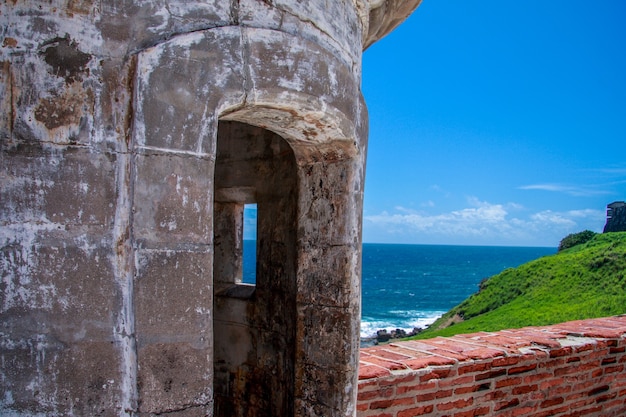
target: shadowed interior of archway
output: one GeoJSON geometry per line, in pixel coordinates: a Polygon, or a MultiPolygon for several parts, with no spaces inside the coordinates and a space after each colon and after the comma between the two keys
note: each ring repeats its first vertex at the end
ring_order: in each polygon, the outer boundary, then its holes
{"type": "Polygon", "coordinates": [[[295,221],[297,199],[295,158],[292,149],[284,139],[271,131],[239,122],[221,121],[219,127],[214,186],[215,190],[214,213],[214,386],[215,416],[272,416],[293,414],[295,355],[296,300],[295,268],[296,262],[295,221]],[[242,283],[243,241],[243,217],[244,205],[254,203],[258,205],[256,286],[242,283]]]}

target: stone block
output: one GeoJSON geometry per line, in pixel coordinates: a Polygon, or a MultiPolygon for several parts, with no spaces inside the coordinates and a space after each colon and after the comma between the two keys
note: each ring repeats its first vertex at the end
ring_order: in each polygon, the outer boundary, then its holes
{"type": "Polygon", "coordinates": [[[109,341],[86,341],[67,344],[56,339],[50,334],[43,333],[17,340],[0,339],[0,355],[2,359],[2,401],[0,401],[0,415],[74,415],[110,417],[119,416],[123,411],[119,400],[124,396],[120,360],[120,353],[116,345],[109,341]]]}
{"type": "Polygon", "coordinates": [[[238,105],[244,101],[244,83],[246,76],[243,71],[243,59],[241,51],[241,31],[237,28],[231,27],[192,33],[177,37],[156,47],[143,52],[138,62],[137,108],[135,126],[135,138],[137,146],[214,155],[217,124],[217,114],[219,110],[238,105]]]}
{"type": "Polygon", "coordinates": [[[343,370],[323,368],[317,367],[311,364],[305,364],[299,370],[298,381],[296,387],[296,406],[298,410],[302,410],[300,415],[324,416],[354,415],[349,411],[353,406],[350,402],[352,398],[356,398],[356,381],[353,381],[353,372],[347,372],[343,370]]]}
{"type": "Polygon", "coordinates": [[[342,245],[351,246],[360,244],[361,215],[353,209],[361,205],[362,194],[352,192],[362,186],[362,178],[356,176],[352,161],[333,162],[329,161],[322,163],[313,163],[300,169],[299,174],[299,207],[300,219],[298,227],[299,240],[307,247],[342,245]]]}
{"type": "Polygon", "coordinates": [[[246,32],[250,50],[249,61],[250,76],[254,83],[254,102],[260,107],[246,116],[250,119],[246,121],[252,124],[268,126],[285,137],[317,144],[333,139],[349,138],[351,144],[355,137],[354,122],[357,118],[358,106],[354,98],[360,96],[358,81],[347,66],[320,46],[297,37],[293,37],[281,32],[248,28],[246,32]],[[281,106],[271,105],[266,110],[262,107],[270,103],[282,103],[281,106]],[[267,62],[267,56],[273,56],[272,62],[267,62]]]}
{"type": "Polygon", "coordinates": [[[329,374],[335,375],[335,371],[342,370],[347,371],[350,364],[358,362],[358,351],[359,329],[353,313],[348,310],[317,305],[298,306],[298,328],[296,338],[301,348],[297,352],[297,359],[303,363],[314,364],[319,368],[326,368],[329,374]]]}
{"type": "Polygon", "coordinates": [[[360,295],[360,282],[357,278],[361,267],[359,250],[352,246],[330,246],[320,247],[308,246],[303,250],[299,252],[297,284],[298,292],[297,301],[302,304],[314,304],[347,308],[358,308],[358,295],[360,295]],[[330,275],[328,271],[333,271],[330,275]]]}
{"type": "Polygon", "coordinates": [[[210,252],[187,252],[142,250],[137,253],[137,266],[134,298],[138,361],[138,381],[141,412],[157,413],[210,404],[212,400],[213,359],[212,302],[211,268],[212,262],[210,252]]]}
{"type": "Polygon", "coordinates": [[[140,50],[182,33],[189,33],[213,27],[222,27],[232,24],[231,1],[171,1],[166,3],[153,1],[124,1],[122,2],[107,2],[99,5],[102,11],[102,17],[99,21],[103,38],[107,42],[107,47],[116,52],[114,56],[122,56],[129,50],[140,50]],[[134,23],[129,26],[129,20],[134,23]]]}
{"type": "Polygon", "coordinates": [[[286,14],[296,16],[300,22],[316,22],[318,28],[325,34],[325,38],[330,38],[335,42],[342,45],[345,50],[351,52],[350,55],[358,57],[360,53],[361,45],[353,40],[361,38],[361,22],[357,14],[356,8],[350,3],[341,1],[325,2],[292,2],[288,0],[277,0],[273,4],[277,9],[284,10],[286,14]],[[334,16],[328,20],[327,16],[334,16]]]}
{"type": "Polygon", "coordinates": [[[137,343],[140,348],[155,343],[188,343],[196,349],[211,351],[213,309],[212,258],[210,251],[198,251],[138,250],[136,264],[137,264],[136,277],[134,285],[135,327],[137,335],[137,343]]]}
{"type": "Polygon", "coordinates": [[[216,297],[215,306],[214,336],[215,356],[216,363],[221,362],[229,369],[233,369],[246,363],[251,353],[251,348],[255,342],[257,337],[256,335],[257,331],[251,327],[246,312],[249,307],[247,300],[232,299],[227,297],[216,297]]]}
{"type": "Polygon", "coordinates": [[[92,55],[82,50],[78,42],[67,35],[60,37],[46,33],[37,53],[13,56],[10,64],[11,130],[10,141],[12,145],[23,143],[70,145],[78,144],[87,145],[91,142],[95,115],[95,83],[88,78],[98,72],[98,62],[92,55]]]}
{"type": "Polygon", "coordinates": [[[333,55],[341,59],[347,67],[356,69],[361,59],[361,53],[360,43],[352,40],[361,38],[362,25],[352,4],[343,1],[322,3],[312,2],[304,2],[278,1],[270,4],[253,0],[241,0],[239,4],[239,20],[241,24],[248,27],[265,28],[284,32],[307,39],[324,46],[333,55]],[[333,19],[325,19],[329,15],[333,16],[333,19]]]}
{"type": "Polygon", "coordinates": [[[212,362],[210,354],[206,349],[197,349],[186,343],[156,343],[144,346],[138,349],[139,367],[138,371],[139,405],[139,412],[157,414],[175,412],[183,413],[183,411],[196,408],[190,415],[197,415],[196,411],[212,408],[213,394],[212,387],[213,381],[212,362]]]}
{"type": "Polygon", "coordinates": [[[0,178],[3,178],[3,185],[0,189],[0,220],[12,223],[33,223],[50,222],[62,227],[71,225],[104,228],[110,227],[114,220],[116,197],[115,155],[90,152],[89,150],[77,148],[51,148],[43,149],[37,146],[29,146],[25,145],[7,152],[0,170],[0,178]]]}
{"type": "MultiPolygon", "coordinates": [[[[65,236],[63,231],[34,231],[15,228],[14,240],[6,242],[0,252],[1,261],[4,266],[2,293],[2,313],[7,321],[10,317],[21,318],[29,315],[25,312],[44,315],[36,321],[38,327],[31,331],[42,331],[47,327],[53,329],[58,338],[67,344],[78,340],[108,338],[115,321],[114,316],[120,305],[119,294],[115,282],[111,277],[115,275],[110,261],[111,241],[101,237],[82,234],[71,237],[65,236]]],[[[14,330],[18,330],[21,326],[18,321],[14,330]]]]}
{"type": "Polygon", "coordinates": [[[183,154],[154,152],[149,154],[144,153],[136,156],[136,176],[133,201],[134,219],[133,225],[135,238],[141,246],[149,248],[162,247],[167,242],[168,249],[177,245],[209,245],[212,240],[212,194],[213,188],[212,173],[214,164],[213,160],[183,154]]]}

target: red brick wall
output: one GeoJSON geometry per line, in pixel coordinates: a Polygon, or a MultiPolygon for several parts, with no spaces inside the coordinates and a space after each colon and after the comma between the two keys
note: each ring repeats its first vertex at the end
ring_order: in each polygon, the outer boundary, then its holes
{"type": "Polygon", "coordinates": [[[496,416],[626,416],[626,316],[621,316],[564,323],[545,327],[533,327],[489,333],[480,333],[419,341],[408,341],[362,349],[360,358],[358,404],[358,417],[448,416],[453,417],[496,416]]]}

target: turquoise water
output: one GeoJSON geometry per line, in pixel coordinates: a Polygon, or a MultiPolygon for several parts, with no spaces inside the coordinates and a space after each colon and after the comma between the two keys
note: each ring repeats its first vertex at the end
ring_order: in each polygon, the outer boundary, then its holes
{"type": "Polygon", "coordinates": [[[408,331],[416,327],[424,327],[477,291],[480,281],[511,267],[515,267],[534,259],[555,253],[557,248],[517,247],[490,247],[466,246],[421,245],[363,244],[362,294],[362,314],[361,335],[365,337],[374,334],[379,329],[391,329],[400,328],[408,331]]]}
{"type": "MultiPolygon", "coordinates": [[[[409,331],[416,327],[424,327],[476,291],[481,280],[511,267],[515,267],[534,259],[556,253],[556,248],[530,247],[498,247],[426,245],[372,244],[363,244],[362,277],[362,314],[361,335],[365,337],[376,333],[378,329],[393,329],[400,328],[409,331]]],[[[244,241],[244,282],[254,282],[254,241],[244,241]]]]}

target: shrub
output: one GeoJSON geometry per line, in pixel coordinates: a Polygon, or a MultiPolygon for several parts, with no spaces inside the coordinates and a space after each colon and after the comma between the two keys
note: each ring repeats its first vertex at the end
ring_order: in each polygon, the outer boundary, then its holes
{"type": "Polygon", "coordinates": [[[566,249],[585,243],[593,238],[597,233],[589,230],[586,230],[581,232],[577,233],[570,234],[561,240],[558,247],[559,252],[566,249]]]}

